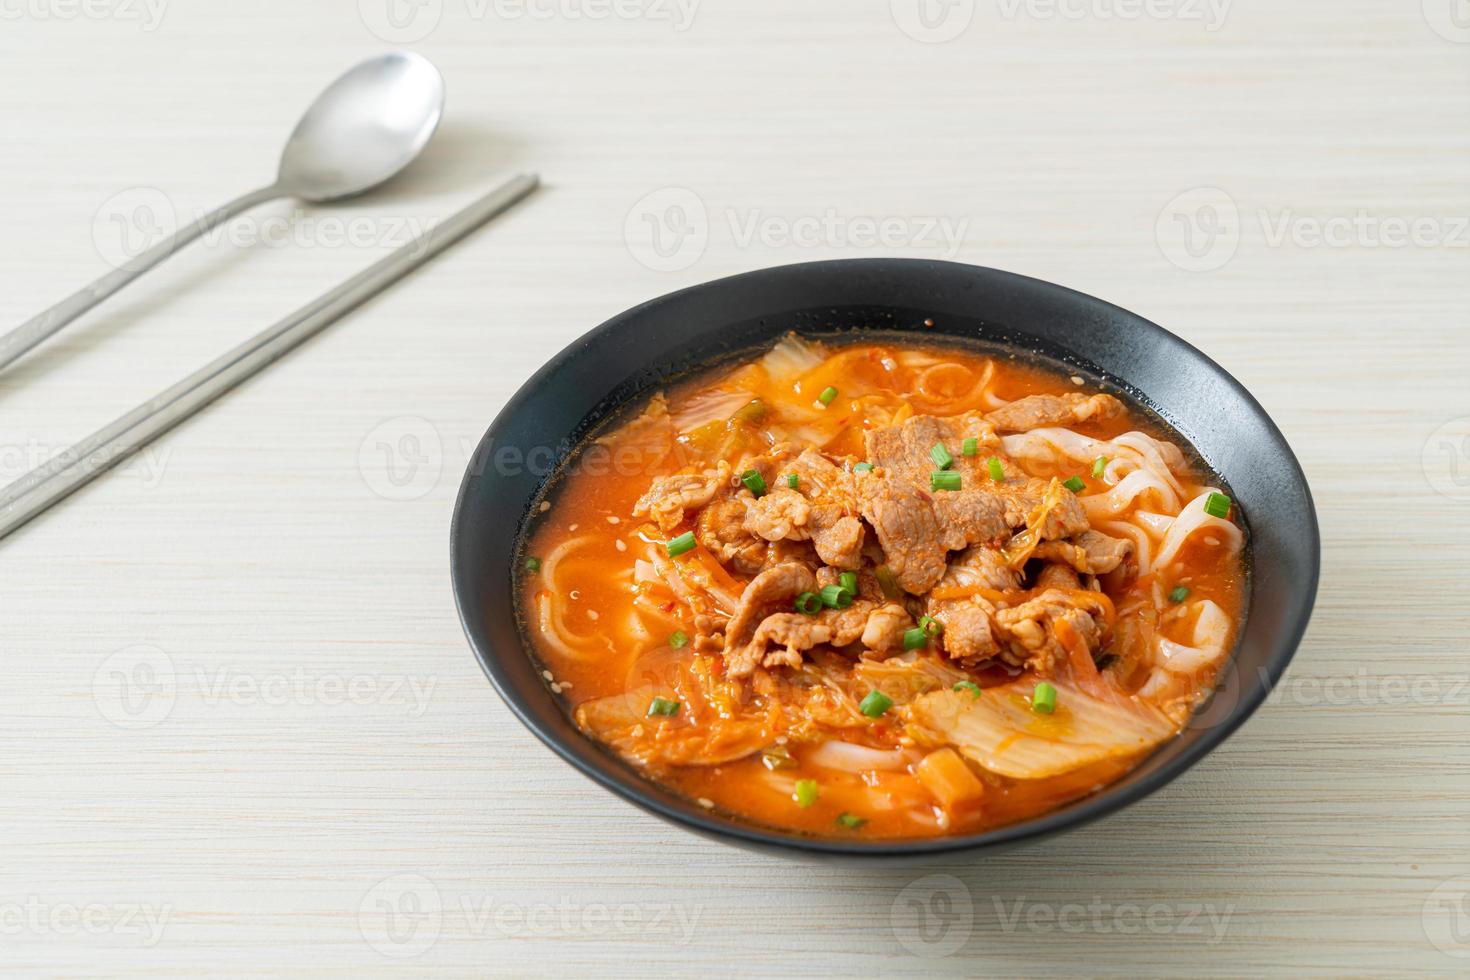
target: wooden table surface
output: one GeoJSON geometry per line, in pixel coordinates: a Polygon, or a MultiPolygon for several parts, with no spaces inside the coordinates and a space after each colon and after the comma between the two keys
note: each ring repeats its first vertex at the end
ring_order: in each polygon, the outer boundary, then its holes
{"type": "Polygon", "coordinates": [[[154,233],[268,179],[281,141],[312,93],[354,60],[396,45],[426,53],[448,79],[447,121],[422,165],[382,195],[334,208],[269,205],[191,249],[0,376],[0,477],[15,476],[362,267],[514,170],[539,170],[547,187],[524,205],[1,545],[0,969],[40,975],[679,975],[1452,974],[1470,971],[1470,171],[1470,18],[1453,0],[891,0],[338,0],[12,0],[0,3],[3,324],[15,324],[136,251],[154,233]],[[511,717],[472,660],[453,612],[446,561],[450,506],[470,448],[507,397],[550,355],[613,312],[686,284],[772,264],[871,254],[946,257],[1038,275],[1108,299],[1166,325],[1229,368],[1270,410],[1303,461],[1321,513],[1325,569],[1315,619],[1285,683],[1239,734],[1172,786],[1121,814],[1032,849],[900,869],[797,866],[696,840],[616,800],[558,761],[511,717]]]}

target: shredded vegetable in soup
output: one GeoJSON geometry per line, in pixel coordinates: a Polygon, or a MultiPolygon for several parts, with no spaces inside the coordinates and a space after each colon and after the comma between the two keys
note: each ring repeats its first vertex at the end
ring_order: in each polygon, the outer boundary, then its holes
{"type": "Polygon", "coordinates": [[[761,356],[672,387],[584,447],[532,519],[520,572],[525,625],[551,688],[567,700],[579,727],[656,781],[716,810],[799,832],[864,839],[972,833],[1044,813],[1112,782],[1181,729],[1213,685],[1242,619],[1244,537],[1233,502],[1168,434],[1112,395],[1014,358],[903,342],[830,346],[790,334],[761,356]]]}

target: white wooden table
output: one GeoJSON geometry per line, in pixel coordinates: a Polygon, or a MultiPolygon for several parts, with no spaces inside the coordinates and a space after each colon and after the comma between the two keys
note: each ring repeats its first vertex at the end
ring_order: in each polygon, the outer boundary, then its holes
{"type": "Polygon", "coordinates": [[[113,474],[0,544],[0,970],[31,974],[924,975],[1457,973],[1470,969],[1470,230],[1470,18],[1450,0],[1060,0],[861,0],[584,0],[435,0],[298,3],[291,0],[5,0],[0,24],[1,324],[14,324],[107,268],[156,229],[267,180],[294,115],[323,83],[357,59],[397,44],[424,52],[446,73],[451,107],[429,159],[385,196],[331,210],[271,206],[175,260],[0,377],[0,477],[12,477],[343,278],[515,169],[540,170],[546,190],[113,474]],[[470,656],[453,613],[446,563],[450,505],[470,447],[510,393],[547,357],[606,316],[675,287],[770,264],[858,254],[951,257],[1044,277],[1110,299],[1168,326],[1224,364],[1260,397],[1300,454],[1321,508],[1325,566],[1316,618],[1285,684],[1239,734],[1182,780],[1119,816],[1027,851],[906,869],[811,868],[698,841],[628,807],[559,763],[510,717],[470,656]]]}

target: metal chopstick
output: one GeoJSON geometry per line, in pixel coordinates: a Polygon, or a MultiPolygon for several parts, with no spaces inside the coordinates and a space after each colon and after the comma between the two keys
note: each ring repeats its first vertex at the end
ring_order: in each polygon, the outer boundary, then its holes
{"type": "Polygon", "coordinates": [[[124,459],[315,334],[531,193],[539,185],[536,175],[521,175],[512,179],[345,282],[11,483],[0,492],[0,539],[124,459]]]}

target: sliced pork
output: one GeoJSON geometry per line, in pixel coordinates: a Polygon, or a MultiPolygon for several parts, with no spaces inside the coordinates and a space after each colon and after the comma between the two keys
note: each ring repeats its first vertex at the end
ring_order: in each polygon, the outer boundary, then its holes
{"type": "Polygon", "coordinates": [[[1104,574],[1114,570],[1133,553],[1135,546],[1131,540],[1115,538],[1097,531],[1088,530],[1071,539],[1047,541],[1037,547],[1034,556],[1049,561],[1063,562],[1081,574],[1104,574]]]}
{"type": "Polygon", "coordinates": [[[635,517],[649,516],[665,531],[679,527],[687,511],[701,508],[709,504],[730,478],[730,466],[722,461],[715,468],[696,473],[681,473],[655,479],[645,494],[636,503],[632,511],[635,517]]]}
{"type": "Polygon", "coordinates": [[[1113,396],[1105,394],[1086,395],[1079,393],[1069,393],[1062,395],[1033,395],[1018,399],[986,415],[984,419],[1001,432],[1024,432],[1039,428],[1071,425],[1092,420],[1113,418],[1123,413],[1125,407],[1113,396]]]}

